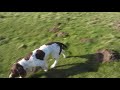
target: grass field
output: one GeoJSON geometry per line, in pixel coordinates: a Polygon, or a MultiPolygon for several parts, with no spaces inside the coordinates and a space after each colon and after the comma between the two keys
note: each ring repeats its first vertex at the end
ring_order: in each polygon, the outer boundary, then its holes
{"type": "MultiPolygon", "coordinates": [[[[24,56],[31,51],[43,44],[53,41],[59,41],[64,43],[68,45],[69,46],[67,50],[66,51],[66,55],[69,57],[65,59],[61,56],[56,68],[50,70],[46,73],[42,71],[40,71],[32,75],[27,76],[30,78],[119,78],[120,76],[120,62],[100,63],[93,63],[92,56],[92,54],[96,52],[99,48],[100,49],[104,48],[118,50],[116,51],[120,52],[120,13],[118,12],[0,12],[0,78],[7,78],[9,73],[9,70],[12,64],[19,58],[24,56]],[[58,23],[62,23],[59,27],[59,32],[50,32],[50,28],[51,29],[58,23]],[[65,32],[69,35],[65,36],[57,36],[55,35],[60,32],[65,32]],[[26,47],[22,48],[20,48],[24,46],[26,47]]],[[[49,61],[49,67],[53,62],[54,61],[49,61]]]]}

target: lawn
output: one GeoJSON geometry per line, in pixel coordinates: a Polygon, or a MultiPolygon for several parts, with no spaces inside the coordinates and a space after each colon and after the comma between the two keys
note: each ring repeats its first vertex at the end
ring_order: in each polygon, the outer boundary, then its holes
{"type": "MultiPolygon", "coordinates": [[[[99,49],[112,49],[116,50],[120,53],[120,13],[118,12],[0,12],[0,78],[7,78],[8,76],[11,65],[19,58],[24,56],[31,51],[46,43],[54,41],[59,41],[68,45],[68,48],[65,53],[66,53],[67,57],[65,59],[61,56],[56,68],[52,69],[47,72],[45,72],[41,70],[34,74],[27,76],[29,78],[119,78],[120,76],[120,62],[98,63],[94,63],[93,60],[93,54],[99,49]],[[59,35],[61,31],[67,33],[67,35],[59,35]]],[[[54,61],[49,61],[49,67],[53,62],[54,61]]]]}

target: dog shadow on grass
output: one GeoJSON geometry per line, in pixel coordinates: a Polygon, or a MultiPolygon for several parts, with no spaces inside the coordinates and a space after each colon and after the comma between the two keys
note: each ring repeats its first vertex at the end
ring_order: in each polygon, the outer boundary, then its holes
{"type": "Polygon", "coordinates": [[[47,72],[40,71],[39,73],[34,74],[29,77],[32,78],[38,78],[42,77],[49,78],[65,78],[75,75],[87,72],[97,72],[99,68],[100,63],[95,61],[94,56],[94,54],[86,54],[88,55],[76,56],[69,56],[66,58],[85,58],[88,60],[84,63],[76,63],[63,65],[57,66],[55,67],[57,68],[51,69],[47,72]],[[63,68],[67,66],[68,68],[70,65],[70,68],[63,69],[63,68]],[[61,70],[60,68],[61,66],[62,68],[61,70]]]}

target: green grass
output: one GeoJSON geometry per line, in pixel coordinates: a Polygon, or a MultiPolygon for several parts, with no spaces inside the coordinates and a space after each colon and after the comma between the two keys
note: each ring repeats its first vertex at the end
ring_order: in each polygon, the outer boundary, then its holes
{"type": "MultiPolygon", "coordinates": [[[[32,75],[28,76],[30,78],[119,78],[120,76],[120,62],[101,63],[93,63],[92,60],[92,54],[96,52],[99,49],[105,48],[117,50],[119,53],[120,51],[120,26],[119,28],[120,13],[118,12],[19,12],[0,12],[0,78],[7,78],[9,73],[9,70],[12,64],[19,58],[24,56],[28,53],[41,45],[51,41],[59,41],[64,43],[68,45],[68,50],[66,50],[66,55],[71,57],[64,59],[61,56],[59,63],[58,63],[56,68],[50,70],[46,73],[42,71],[40,71],[32,75]],[[49,32],[49,30],[57,23],[62,23],[60,27],[60,31],[69,33],[69,36],[65,37],[55,37],[55,33],[49,32]],[[27,48],[18,48],[22,45],[27,45],[27,48]],[[87,39],[87,41],[81,41],[85,39],[87,39]]],[[[52,61],[48,63],[50,65],[54,62],[52,61]]]]}

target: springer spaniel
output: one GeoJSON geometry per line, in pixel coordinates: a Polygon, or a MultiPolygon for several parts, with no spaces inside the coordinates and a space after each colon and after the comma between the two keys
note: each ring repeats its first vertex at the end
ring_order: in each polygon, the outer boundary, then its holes
{"type": "Polygon", "coordinates": [[[52,64],[50,68],[54,68],[56,65],[58,61],[60,54],[62,54],[64,58],[66,57],[63,53],[64,50],[63,49],[68,47],[64,44],[59,42],[52,42],[50,43],[45,44],[41,46],[39,47],[41,48],[36,49],[29,54],[25,57],[21,59],[16,63],[12,66],[11,71],[9,77],[10,78],[17,78],[15,77],[24,78],[27,74],[29,69],[30,71],[31,69],[31,68],[39,66],[40,67],[46,72],[48,71],[48,66],[47,61],[50,55],[51,55],[53,59],[55,59],[54,63],[52,64]]]}

